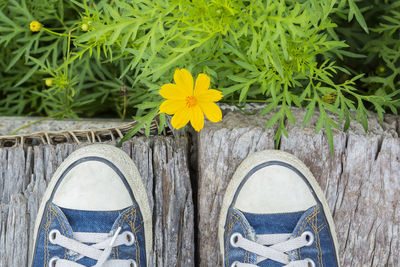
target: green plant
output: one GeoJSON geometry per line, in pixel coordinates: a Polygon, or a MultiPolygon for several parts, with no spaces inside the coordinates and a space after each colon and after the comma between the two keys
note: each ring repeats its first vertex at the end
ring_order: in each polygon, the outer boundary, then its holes
{"type": "MultiPolygon", "coordinates": [[[[400,64],[399,60],[400,56],[400,40],[399,36],[400,30],[400,2],[396,1],[382,0],[375,0],[373,1],[361,1],[361,8],[370,28],[370,32],[365,32],[357,24],[349,24],[339,17],[335,18],[341,30],[338,34],[338,38],[345,39],[349,46],[349,50],[355,57],[351,61],[341,58],[339,64],[344,65],[353,73],[365,72],[365,76],[361,80],[357,87],[367,94],[372,95],[386,96],[395,92],[399,89],[400,81],[399,77],[400,64]]],[[[382,116],[383,110],[377,110],[379,115],[382,116]]],[[[396,109],[391,111],[396,114],[396,109]]]]}
{"type": "MultiPolygon", "coordinates": [[[[324,128],[332,148],[332,128],[348,127],[351,120],[360,121],[366,130],[368,109],[376,110],[380,116],[389,108],[395,114],[399,106],[397,76],[397,58],[392,55],[399,52],[395,32],[398,28],[398,4],[393,3],[393,13],[383,12],[384,6],[380,0],[368,5],[369,1],[338,0],[272,0],[258,1],[216,0],[212,1],[198,0],[152,1],[140,0],[58,1],[11,0],[0,3],[0,51],[2,72],[0,70],[0,114],[44,115],[57,117],[132,116],[141,123],[125,137],[130,138],[140,127],[146,127],[148,133],[151,122],[157,114],[161,100],[158,91],[161,85],[171,81],[175,68],[186,68],[194,74],[204,72],[211,77],[213,87],[222,91],[226,102],[246,104],[253,101],[266,103],[262,115],[276,109],[266,126],[278,125],[275,141],[279,143],[281,136],[286,134],[285,121],[296,123],[289,107],[296,106],[306,108],[307,112],[302,124],[307,124],[314,112],[319,111],[317,132],[324,128]],[[349,63],[367,53],[372,63],[380,56],[395,74],[391,84],[389,76],[375,78],[362,68],[355,68],[349,63]],[[371,4],[381,7],[382,19],[390,23],[371,29],[372,34],[384,37],[372,40],[362,49],[359,42],[368,35],[369,29],[362,12],[372,12],[371,4]],[[39,33],[31,33],[28,25],[36,19],[44,26],[39,33]],[[361,39],[357,39],[349,33],[355,28],[361,39]],[[332,115],[339,115],[339,125],[333,121],[332,115]],[[51,87],[46,87],[45,79],[53,80],[51,87]],[[370,90],[371,84],[378,89],[370,90]],[[387,49],[381,53],[383,45],[387,49]]],[[[165,115],[160,114],[160,132],[167,123],[165,115]]]]}

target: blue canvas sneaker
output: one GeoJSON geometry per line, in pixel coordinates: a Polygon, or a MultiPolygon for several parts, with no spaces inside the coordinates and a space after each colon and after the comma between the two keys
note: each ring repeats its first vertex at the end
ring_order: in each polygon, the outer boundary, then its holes
{"type": "Polygon", "coordinates": [[[242,267],[249,266],[272,267],[284,266],[297,267],[332,267],[339,266],[338,245],[332,217],[323,193],[309,169],[298,159],[293,155],[280,151],[271,150],[267,151],[256,152],[243,161],[236,171],[227,188],[222,205],[219,224],[219,242],[225,267],[242,267]]]}
{"type": "Polygon", "coordinates": [[[152,224],[149,203],[144,185],[135,165],[128,155],[118,148],[107,145],[92,145],[80,149],[71,154],[56,171],[49,184],[42,201],[36,221],[34,232],[34,247],[30,267],[80,267],[84,266],[109,267],[127,267],[146,266],[152,244],[152,224]]]}

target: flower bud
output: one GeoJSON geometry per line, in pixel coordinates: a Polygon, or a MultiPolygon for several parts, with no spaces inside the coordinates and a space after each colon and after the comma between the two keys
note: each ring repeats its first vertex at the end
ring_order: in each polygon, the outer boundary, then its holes
{"type": "Polygon", "coordinates": [[[32,21],[30,24],[30,29],[32,32],[36,32],[40,31],[40,30],[42,26],[40,22],[36,21],[32,21]]]}
{"type": "Polygon", "coordinates": [[[49,78],[48,77],[45,81],[45,83],[47,87],[51,87],[53,83],[53,79],[49,78]]]}
{"type": "Polygon", "coordinates": [[[89,26],[87,26],[89,25],[85,23],[81,25],[81,30],[84,31],[88,31],[89,26]]]}

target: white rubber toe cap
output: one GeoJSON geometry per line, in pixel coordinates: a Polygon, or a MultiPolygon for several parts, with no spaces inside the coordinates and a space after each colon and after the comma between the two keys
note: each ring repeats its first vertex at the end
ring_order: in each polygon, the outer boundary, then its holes
{"type": "Polygon", "coordinates": [[[258,170],[246,180],[239,192],[234,207],[245,212],[263,214],[270,214],[291,212],[304,211],[317,204],[314,197],[306,183],[296,172],[285,166],[277,165],[269,165],[258,170]]]}
{"type": "Polygon", "coordinates": [[[77,210],[100,211],[122,210],[132,205],[132,200],[126,187],[118,174],[110,166],[103,162],[94,160],[91,160],[80,163],[75,166],[67,173],[54,193],[53,203],[60,207],[77,210]]]}

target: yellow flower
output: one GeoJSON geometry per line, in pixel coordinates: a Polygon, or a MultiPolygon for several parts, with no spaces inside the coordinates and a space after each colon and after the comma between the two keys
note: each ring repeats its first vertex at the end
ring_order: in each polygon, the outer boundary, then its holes
{"type": "Polygon", "coordinates": [[[174,114],[171,121],[173,128],[178,129],[184,127],[189,121],[195,130],[198,131],[202,129],[204,125],[204,114],[211,122],[219,122],[222,118],[222,113],[219,107],[214,102],[218,101],[223,97],[220,91],[212,89],[209,89],[210,83],[210,79],[206,74],[200,73],[196,80],[195,86],[193,87],[194,83],[192,75],[186,69],[176,69],[174,76],[175,84],[164,84],[159,92],[162,97],[166,99],[160,106],[160,113],[165,113],[170,115],[174,114]]]}
{"type": "Polygon", "coordinates": [[[36,32],[40,31],[42,24],[41,26],[40,22],[36,21],[32,21],[30,24],[30,29],[32,32],[36,32]]]}

